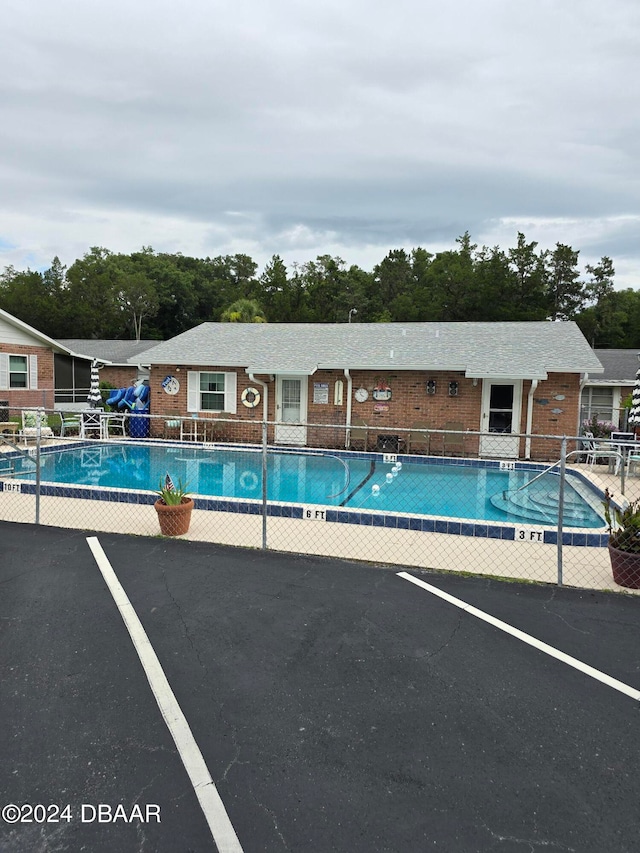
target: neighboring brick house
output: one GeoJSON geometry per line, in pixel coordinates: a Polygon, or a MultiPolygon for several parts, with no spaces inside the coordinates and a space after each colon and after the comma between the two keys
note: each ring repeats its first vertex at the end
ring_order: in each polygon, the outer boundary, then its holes
{"type": "Polygon", "coordinates": [[[581,418],[586,421],[594,416],[601,421],[613,423],[616,427],[625,428],[627,411],[624,407],[624,402],[632,393],[640,363],[638,349],[596,349],[595,353],[605,370],[602,374],[588,377],[583,384],[581,399],[581,418]]]}
{"type": "Polygon", "coordinates": [[[59,343],[85,355],[98,360],[101,365],[99,377],[101,382],[107,382],[115,388],[127,387],[134,382],[148,381],[149,377],[148,363],[144,361],[144,353],[161,342],[154,340],[142,340],[84,339],[60,339],[59,343]]]}
{"type": "MultiPolygon", "coordinates": [[[[363,419],[374,441],[419,423],[437,431],[453,423],[482,435],[470,436],[465,451],[500,458],[547,458],[545,444],[517,437],[517,433],[576,436],[579,428],[581,388],[587,374],[602,372],[602,366],[574,322],[515,323],[265,324],[205,323],[147,351],[144,358],[150,364],[151,414],[211,417],[225,411],[243,422],[234,425],[230,438],[241,441],[259,441],[261,420],[277,422],[269,426],[268,441],[290,445],[345,446],[350,438],[346,428],[363,419]],[[338,425],[343,428],[331,431],[297,426],[293,423],[338,425]],[[260,403],[255,405],[254,389],[260,393],[260,403]]],[[[154,434],[160,434],[162,420],[153,423],[154,434]]]]}
{"type": "Polygon", "coordinates": [[[0,399],[8,402],[10,410],[18,410],[25,407],[40,406],[50,409],[56,408],[61,409],[82,401],[85,405],[90,383],[90,360],[57,341],[50,338],[7,312],[0,309],[0,399]]]}

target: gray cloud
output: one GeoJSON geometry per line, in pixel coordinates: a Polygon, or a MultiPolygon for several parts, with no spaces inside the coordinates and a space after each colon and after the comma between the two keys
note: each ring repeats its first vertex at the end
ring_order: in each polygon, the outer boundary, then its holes
{"type": "Polygon", "coordinates": [[[627,93],[639,70],[640,11],[634,0],[542,2],[515,6],[507,0],[466,0],[451,7],[411,0],[313,4],[282,0],[267,3],[193,0],[183,8],[169,1],[100,4],[10,0],[0,36],[0,97],[4,128],[0,140],[0,266],[33,256],[45,265],[54,253],[70,261],[94,244],[125,252],[147,243],[160,250],[212,254],[245,250],[261,262],[274,253],[339,251],[348,263],[361,263],[398,245],[451,245],[467,228],[478,243],[500,238],[513,245],[519,222],[546,240],[572,243],[585,257],[594,252],[625,258],[625,284],[638,274],[640,253],[634,234],[639,211],[637,104],[627,93]]]}

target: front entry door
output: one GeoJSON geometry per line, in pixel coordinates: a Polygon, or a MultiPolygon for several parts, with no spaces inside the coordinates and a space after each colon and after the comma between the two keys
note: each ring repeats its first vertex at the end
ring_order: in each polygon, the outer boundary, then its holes
{"type": "Polygon", "coordinates": [[[276,386],[276,416],[275,439],[276,443],[306,445],[307,433],[306,426],[300,426],[307,418],[307,377],[296,377],[278,376],[276,386]]]}
{"type": "Polygon", "coordinates": [[[480,456],[505,458],[519,458],[519,444],[520,418],[522,395],[522,381],[513,382],[484,380],[483,386],[481,430],[480,447],[480,456]]]}

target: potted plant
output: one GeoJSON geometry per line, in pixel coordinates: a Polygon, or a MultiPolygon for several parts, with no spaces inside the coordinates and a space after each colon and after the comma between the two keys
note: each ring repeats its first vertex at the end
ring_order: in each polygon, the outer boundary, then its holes
{"type": "Polygon", "coordinates": [[[159,496],[154,505],[158,518],[162,535],[169,536],[184,535],[189,529],[194,502],[189,496],[180,480],[177,489],[167,472],[164,482],[160,481],[160,487],[156,492],[159,496]]]}
{"type": "Polygon", "coordinates": [[[640,499],[629,503],[622,508],[613,502],[613,495],[605,489],[604,512],[609,531],[609,541],[608,545],[614,581],[618,584],[627,588],[640,589],[640,499]]]}

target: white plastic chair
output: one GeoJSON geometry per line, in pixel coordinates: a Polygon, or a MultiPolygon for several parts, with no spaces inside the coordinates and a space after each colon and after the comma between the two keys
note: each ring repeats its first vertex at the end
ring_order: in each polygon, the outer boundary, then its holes
{"type": "Polygon", "coordinates": [[[599,443],[595,438],[592,432],[585,432],[582,442],[583,446],[586,451],[586,457],[585,462],[592,470],[598,459],[605,459],[609,462],[614,453],[610,446],[599,443]]]}
{"type": "Polygon", "coordinates": [[[81,420],[80,437],[84,439],[91,437],[102,439],[105,437],[104,432],[105,429],[102,415],[104,414],[102,409],[93,409],[83,410],[81,413],[81,420]]]}
{"type": "Polygon", "coordinates": [[[46,411],[35,409],[23,409],[21,413],[22,421],[22,428],[20,434],[23,441],[27,444],[30,438],[37,442],[38,431],[40,434],[40,438],[43,439],[53,438],[54,434],[48,423],[46,411]]]}

